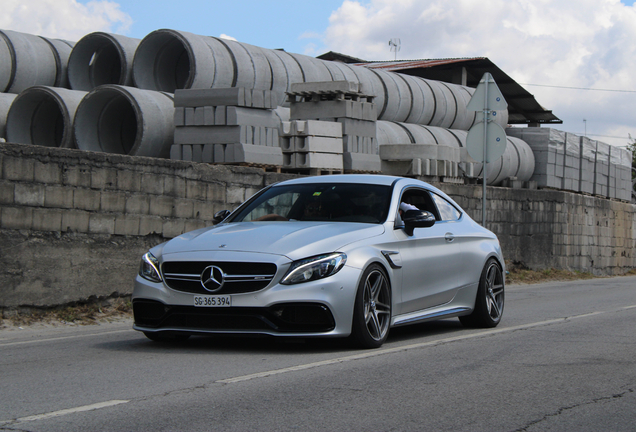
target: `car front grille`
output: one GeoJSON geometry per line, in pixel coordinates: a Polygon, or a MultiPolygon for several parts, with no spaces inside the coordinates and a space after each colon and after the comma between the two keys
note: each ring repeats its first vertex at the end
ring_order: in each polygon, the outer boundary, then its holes
{"type": "Polygon", "coordinates": [[[316,303],[289,303],[279,304],[266,308],[251,307],[205,308],[190,306],[174,306],[166,305],[155,300],[143,299],[134,299],[133,304],[133,309],[135,325],[158,330],[165,328],[196,332],[201,331],[262,333],[267,332],[281,333],[296,332],[327,332],[335,329],[335,321],[331,312],[326,306],[316,303]]]}
{"type": "Polygon", "coordinates": [[[190,262],[174,262],[163,262],[162,269],[164,280],[168,287],[178,291],[196,294],[212,294],[209,290],[205,289],[201,282],[201,275],[208,266],[216,266],[224,272],[224,283],[220,290],[214,291],[213,294],[235,294],[253,292],[264,288],[272,281],[277,269],[276,264],[268,263],[236,262],[210,262],[206,261],[190,262]]]}

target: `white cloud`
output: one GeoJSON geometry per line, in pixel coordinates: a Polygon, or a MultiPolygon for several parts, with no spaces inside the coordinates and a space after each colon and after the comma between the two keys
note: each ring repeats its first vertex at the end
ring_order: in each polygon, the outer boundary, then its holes
{"type": "Polygon", "coordinates": [[[131,18],[120,10],[117,3],[106,0],[99,0],[91,1],[84,5],[79,3],[75,0],[2,0],[2,14],[0,14],[0,29],[11,30],[54,38],[77,41],[90,32],[103,31],[121,34],[127,32],[132,22],[131,18]]]}
{"type": "MultiPolygon", "coordinates": [[[[401,48],[397,58],[408,59],[463,57],[487,57],[518,82],[523,83],[589,88],[636,90],[636,8],[624,5],[617,0],[443,0],[373,0],[363,3],[357,1],[345,0],[340,8],[332,13],[324,41],[327,49],[369,60],[392,60],[394,55],[389,48],[388,39],[401,38],[401,48]]],[[[566,131],[583,133],[583,118],[587,119],[587,133],[609,135],[622,134],[626,139],[597,138],[613,144],[626,144],[628,132],[636,137],[636,123],[632,114],[636,111],[635,93],[598,92],[527,86],[541,104],[555,113],[565,123],[556,127],[566,131]]]]}
{"type": "Polygon", "coordinates": [[[237,41],[237,39],[228,35],[224,34],[221,34],[219,37],[222,39],[230,40],[235,41],[237,41]]]}

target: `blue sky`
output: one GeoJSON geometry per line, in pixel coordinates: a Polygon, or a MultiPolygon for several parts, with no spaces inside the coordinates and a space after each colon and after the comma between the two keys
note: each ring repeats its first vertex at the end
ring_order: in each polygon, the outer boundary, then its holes
{"type": "Polygon", "coordinates": [[[141,39],[154,30],[168,28],[217,37],[225,35],[245,43],[315,56],[331,50],[370,60],[392,60],[394,55],[389,48],[388,39],[400,37],[402,46],[397,59],[487,57],[535,96],[540,103],[564,121],[557,129],[591,137],[615,145],[626,145],[629,135],[636,137],[636,11],[633,0],[278,0],[83,0],[2,0],[3,12],[0,16],[0,28],[76,41],[90,32],[104,31],[141,39]]]}

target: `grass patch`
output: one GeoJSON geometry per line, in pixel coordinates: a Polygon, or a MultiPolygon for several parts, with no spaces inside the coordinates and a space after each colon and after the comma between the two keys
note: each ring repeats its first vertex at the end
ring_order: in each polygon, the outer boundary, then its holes
{"type": "MultiPolygon", "coordinates": [[[[555,281],[567,281],[593,279],[599,277],[587,272],[582,272],[556,269],[532,270],[522,264],[511,262],[506,262],[506,266],[508,273],[506,276],[506,284],[531,284],[555,281]]],[[[636,269],[631,271],[636,273],[636,269]]]]}

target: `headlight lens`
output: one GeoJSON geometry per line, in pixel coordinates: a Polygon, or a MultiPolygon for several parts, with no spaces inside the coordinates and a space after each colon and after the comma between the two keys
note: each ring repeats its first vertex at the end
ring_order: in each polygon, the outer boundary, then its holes
{"type": "Polygon", "coordinates": [[[281,284],[290,285],[325,278],[333,275],[339,271],[344,265],[346,261],[346,254],[342,253],[331,253],[333,254],[322,255],[300,260],[293,263],[290,269],[281,282],[281,284]]]}
{"type": "Polygon", "coordinates": [[[139,271],[139,275],[144,278],[153,282],[161,282],[162,280],[159,270],[160,264],[156,257],[152,253],[148,252],[149,253],[144,254],[141,260],[139,271]]]}

